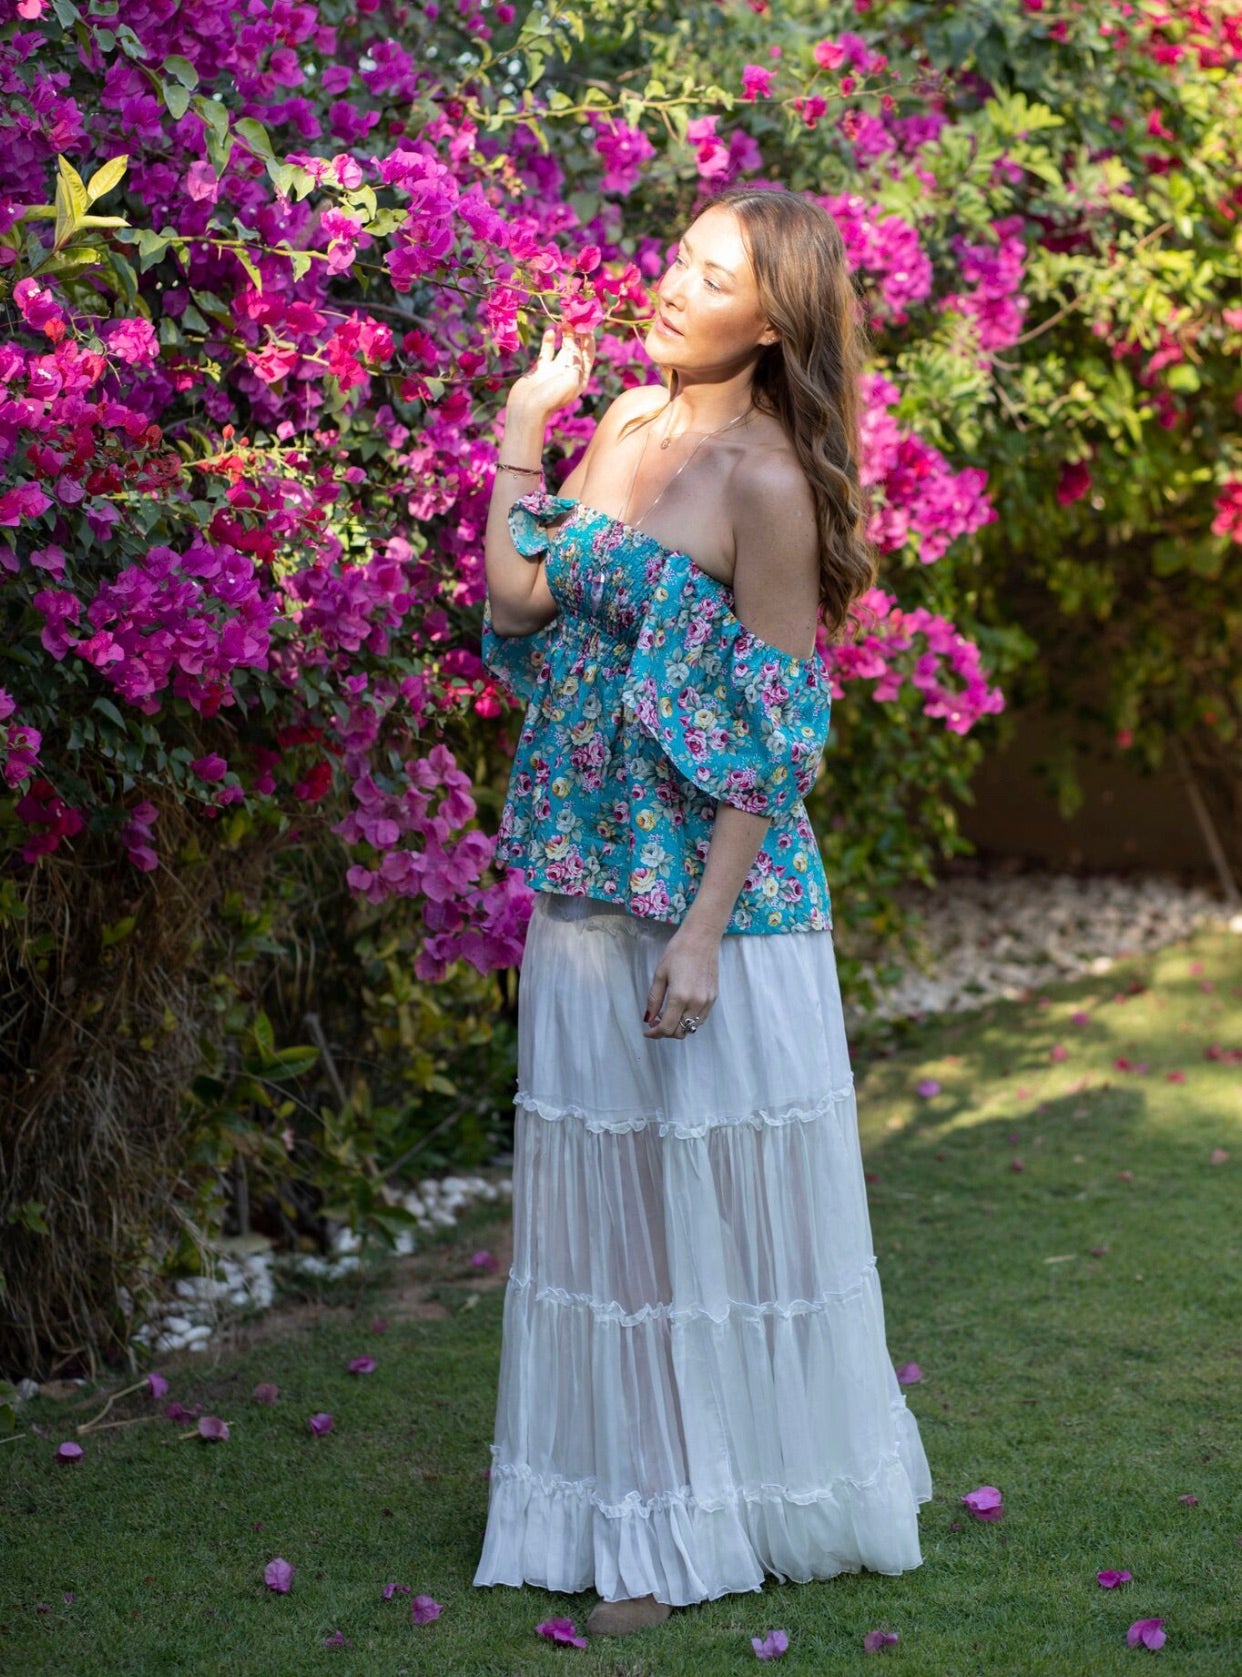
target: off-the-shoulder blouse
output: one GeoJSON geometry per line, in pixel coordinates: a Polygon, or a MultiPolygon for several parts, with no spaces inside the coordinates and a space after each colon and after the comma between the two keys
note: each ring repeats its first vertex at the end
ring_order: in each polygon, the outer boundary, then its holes
{"type": "Polygon", "coordinates": [[[796,657],[751,633],[731,610],[732,589],[649,535],[574,500],[539,491],[517,500],[508,517],[514,544],[529,559],[543,554],[548,585],[559,609],[551,623],[528,636],[498,637],[484,607],[482,661],[506,692],[526,708],[496,842],[495,861],[521,870],[531,888],[620,902],[634,916],[679,923],[693,901],[706,864],[718,800],[770,818],[770,827],[736,900],[727,933],[831,930],[831,905],[819,847],[803,802],[817,775],[829,731],[830,677],[817,651],[809,660],[796,657]]]}

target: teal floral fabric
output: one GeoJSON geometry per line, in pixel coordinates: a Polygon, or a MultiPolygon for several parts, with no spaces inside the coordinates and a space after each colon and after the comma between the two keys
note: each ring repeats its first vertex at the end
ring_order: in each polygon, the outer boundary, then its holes
{"type": "Polygon", "coordinates": [[[771,824],[734,907],[729,934],[831,929],[831,905],[819,847],[802,801],[815,780],[829,733],[829,675],[819,655],[800,660],[751,633],[732,612],[732,589],[649,535],[571,499],[538,491],[515,502],[508,522],[517,551],[541,562],[559,613],[545,628],[523,637],[498,637],[485,607],[481,649],[485,667],[526,710],[496,842],[496,862],[521,870],[531,888],[619,901],[636,916],[680,923],[703,877],[718,801],[770,818],[771,824]]]}

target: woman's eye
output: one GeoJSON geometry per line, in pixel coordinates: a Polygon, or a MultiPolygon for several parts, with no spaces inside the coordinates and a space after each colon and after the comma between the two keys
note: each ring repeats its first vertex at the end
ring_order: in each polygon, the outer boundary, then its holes
{"type": "Polygon", "coordinates": [[[705,280],[705,284],[711,289],[719,291],[721,289],[717,284],[709,280],[705,280]]]}

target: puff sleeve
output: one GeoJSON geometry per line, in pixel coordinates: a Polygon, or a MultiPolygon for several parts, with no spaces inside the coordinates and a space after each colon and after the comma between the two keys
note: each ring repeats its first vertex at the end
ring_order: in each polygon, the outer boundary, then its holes
{"type": "MultiPolygon", "coordinates": [[[[528,704],[535,694],[540,671],[556,630],[556,620],[529,635],[500,637],[494,632],[489,601],[485,604],[481,637],[482,664],[517,703],[528,704]]],[[[509,509],[508,525],[515,548],[525,558],[536,561],[546,553],[549,541],[547,526],[578,505],[575,500],[549,495],[541,490],[519,498],[509,509]]]]}
{"type": "Polygon", "coordinates": [[[671,561],[656,582],[641,624],[622,696],[641,727],[655,740],[681,775],[707,794],[749,812],[770,817],[774,826],[788,825],[798,817],[800,801],[813,786],[828,737],[831,701],[829,673],[818,653],[801,660],[751,633],[729,608],[730,593],[717,580],[696,569],[685,574],[671,561]]]}

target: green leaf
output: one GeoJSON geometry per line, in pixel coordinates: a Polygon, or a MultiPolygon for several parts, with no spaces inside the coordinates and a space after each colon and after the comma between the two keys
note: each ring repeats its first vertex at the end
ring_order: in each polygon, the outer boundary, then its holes
{"type": "Polygon", "coordinates": [[[164,59],[161,68],[188,89],[195,89],[199,84],[199,77],[195,66],[182,55],[174,54],[164,59]]]}
{"type": "Polygon", "coordinates": [[[301,280],[314,264],[314,258],[311,253],[304,251],[295,251],[290,254],[294,281],[301,280]]]}
{"type": "Polygon", "coordinates": [[[92,175],[85,188],[88,200],[91,204],[114,189],[124,177],[128,166],[128,153],[114,157],[104,164],[92,175]]]}
{"type": "Polygon", "coordinates": [[[180,84],[161,81],[160,86],[164,101],[174,120],[180,120],[186,113],[190,105],[192,96],[190,90],[180,84]]]}
{"type": "Polygon", "coordinates": [[[243,247],[236,247],[233,252],[251,279],[257,291],[262,292],[262,277],[260,272],[253,260],[243,247]]]}
{"type": "Polygon", "coordinates": [[[275,1041],[273,1028],[270,1019],[264,1010],[260,1009],[254,1020],[252,1029],[255,1042],[265,1059],[273,1057],[275,1053],[275,1041]]]}
{"type": "Polygon", "coordinates": [[[111,947],[127,938],[134,930],[136,923],[136,917],[131,915],[110,924],[105,924],[101,929],[101,940],[105,948],[111,947]]]}
{"type": "Polygon", "coordinates": [[[270,140],[264,125],[252,118],[241,118],[234,125],[234,132],[245,141],[256,154],[266,160],[276,158],[270,140]]]}
{"type": "Polygon", "coordinates": [[[124,730],[126,726],[124,718],[116,706],[110,699],[101,696],[95,699],[91,708],[99,712],[115,723],[118,728],[124,730]]]}

